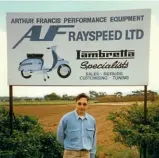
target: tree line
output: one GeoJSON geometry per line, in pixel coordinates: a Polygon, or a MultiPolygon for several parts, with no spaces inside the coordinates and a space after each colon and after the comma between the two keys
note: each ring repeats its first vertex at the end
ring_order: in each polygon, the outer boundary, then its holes
{"type": "MultiPolygon", "coordinates": [[[[48,94],[43,97],[13,97],[14,99],[14,101],[39,101],[46,100],[44,101],[55,100],[74,100],[76,96],[74,95],[63,94],[62,96],[58,95],[58,94],[54,92],[49,94],[48,94]]],[[[114,94],[111,95],[106,93],[107,92],[99,92],[95,91],[91,90],[93,91],[89,91],[88,95],[90,99],[90,100],[94,100],[100,97],[108,96],[112,96],[123,97],[123,93],[119,91],[114,93],[114,94]]],[[[144,90],[137,90],[135,91],[130,92],[132,93],[125,95],[128,96],[143,96],[144,94],[144,90]]],[[[153,97],[158,95],[158,93],[154,91],[150,90],[148,90],[147,93],[149,95],[153,96],[153,97]]],[[[9,97],[0,97],[0,101],[8,101],[9,99],[9,97]]]]}

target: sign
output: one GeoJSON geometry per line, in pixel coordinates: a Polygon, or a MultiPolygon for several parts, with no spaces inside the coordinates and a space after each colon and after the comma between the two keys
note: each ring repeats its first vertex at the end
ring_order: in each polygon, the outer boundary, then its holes
{"type": "Polygon", "coordinates": [[[139,10],[107,11],[97,12],[66,12],[34,13],[7,13],[7,36],[8,58],[8,85],[111,85],[148,85],[149,67],[149,53],[150,31],[150,22],[151,10],[147,9],[141,9],[139,10]]]}

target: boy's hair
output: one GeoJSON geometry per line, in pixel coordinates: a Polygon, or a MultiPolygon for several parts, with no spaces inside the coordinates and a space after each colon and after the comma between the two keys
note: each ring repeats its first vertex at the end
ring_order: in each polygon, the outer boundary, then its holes
{"type": "Polygon", "coordinates": [[[81,94],[77,95],[76,99],[76,103],[79,99],[83,98],[86,98],[88,102],[89,98],[85,93],[79,93],[81,94]]]}

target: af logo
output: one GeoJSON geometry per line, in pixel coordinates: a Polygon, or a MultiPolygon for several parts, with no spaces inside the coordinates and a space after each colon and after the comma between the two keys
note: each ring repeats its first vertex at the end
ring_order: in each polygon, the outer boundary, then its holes
{"type": "Polygon", "coordinates": [[[46,34],[43,39],[40,39],[41,29],[42,29],[42,25],[35,25],[31,27],[22,37],[13,47],[14,50],[24,39],[29,38],[31,42],[32,41],[53,41],[56,35],[59,34],[59,35],[66,34],[66,31],[59,31],[60,28],[72,28],[75,26],[73,25],[52,25],[49,27],[47,32],[46,33],[46,34]]]}

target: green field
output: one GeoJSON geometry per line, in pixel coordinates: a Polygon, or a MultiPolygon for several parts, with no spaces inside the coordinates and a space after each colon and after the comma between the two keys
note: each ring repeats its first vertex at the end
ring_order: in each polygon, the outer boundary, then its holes
{"type": "MultiPolygon", "coordinates": [[[[21,105],[62,105],[75,104],[75,101],[73,100],[74,101],[70,100],[72,101],[64,100],[56,100],[52,101],[13,101],[13,105],[19,106],[18,105],[20,106],[21,105]]],[[[4,101],[2,102],[1,100],[0,105],[4,105],[2,106],[7,105],[5,106],[9,105],[9,101],[4,101]]],[[[95,103],[95,101],[89,101],[89,104],[95,103]]]]}
{"type": "MultiPolygon", "coordinates": [[[[57,100],[53,101],[15,101],[14,100],[13,105],[59,105],[74,104],[75,102],[76,101],[71,101],[61,100],[57,100]]],[[[0,102],[0,105],[9,105],[9,101],[4,101],[6,102],[2,101],[4,102],[0,102]]]]}

